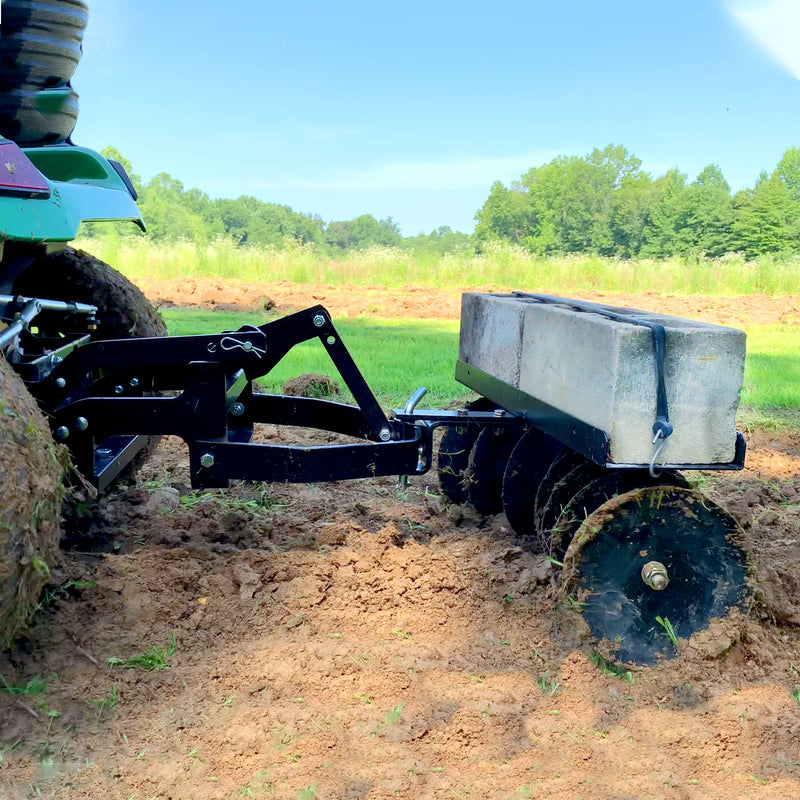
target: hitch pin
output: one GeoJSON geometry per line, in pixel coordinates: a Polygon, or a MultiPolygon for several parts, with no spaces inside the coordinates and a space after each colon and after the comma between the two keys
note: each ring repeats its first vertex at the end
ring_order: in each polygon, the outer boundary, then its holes
{"type": "Polygon", "coordinates": [[[220,342],[220,348],[227,351],[239,348],[246,352],[255,354],[257,358],[261,358],[262,355],[266,353],[266,350],[258,347],[248,340],[240,340],[230,336],[225,336],[220,342]]]}
{"type": "MultiPolygon", "coordinates": [[[[411,415],[420,401],[427,393],[426,387],[419,387],[412,395],[407,402],[404,408],[404,413],[411,415]]],[[[408,486],[408,475],[400,475],[398,478],[398,488],[405,490],[408,486]]],[[[418,460],[417,471],[424,469],[424,463],[422,457],[422,452],[418,460]]]]}

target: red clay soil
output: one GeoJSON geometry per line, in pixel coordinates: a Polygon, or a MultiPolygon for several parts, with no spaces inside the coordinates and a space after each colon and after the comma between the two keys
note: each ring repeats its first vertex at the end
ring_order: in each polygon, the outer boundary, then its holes
{"type": "MultiPolygon", "coordinates": [[[[72,508],[55,589],[18,648],[0,658],[0,674],[10,686],[25,687],[35,677],[48,679],[45,692],[0,692],[0,798],[161,798],[203,800],[250,797],[332,800],[536,798],[596,800],[790,798],[800,797],[800,440],[755,432],[744,472],[701,476],[701,488],[737,518],[753,565],[754,599],[749,615],[734,614],[680,645],[676,658],[618,677],[592,663],[588,644],[568,613],[556,608],[555,567],[513,535],[502,516],[483,519],[467,507],[448,506],[438,494],[435,474],[416,478],[402,494],[392,478],[302,486],[244,484],[223,492],[189,493],[185,446],[167,438],[135,482],[72,508]],[[148,653],[157,670],[130,658],[148,653]]],[[[294,431],[265,427],[259,434],[268,441],[288,441],[294,431]]],[[[758,306],[770,319],[791,313],[789,303],[758,306]]],[[[261,294],[301,308],[308,300],[284,299],[270,285],[261,294]]],[[[420,313],[436,303],[407,300],[420,313]]],[[[636,297],[628,304],[646,308],[652,298],[636,297]]],[[[337,299],[316,298],[343,314],[337,299]]]]}
{"type": "MultiPolygon", "coordinates": [[[[209,309],[258,311],[274,304],[282,312],[318,304],[325,305],[334,318],[364,316],[396,318],[458,319],[460,312],[461,290],[446,290],[416,286],[394,289],[340,285],[296,285],[288,281],[258,284],[216,279],[186,279],[178,281],[150,278],[137,282],[151,301],[158,305],[191,305],[209,309]]],[[[754,295],[731,297],[701,296],[666,296],[650,293],[635,295],[594,292],[571,292],[570,296],[591,301],[639,308],[725,324],[794,322],[800,319],[800,295],[777,297],[754,295]]]]}

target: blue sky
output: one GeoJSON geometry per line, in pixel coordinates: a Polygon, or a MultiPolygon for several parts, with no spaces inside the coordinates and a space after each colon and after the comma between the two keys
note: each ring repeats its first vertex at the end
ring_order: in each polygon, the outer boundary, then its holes
{"type": "Polygon", "coordinates": [[[443,225],[469,232],[494,179],[507,182],[559,154],[583,154],[610,143],[626,145],[654,175],[676,165],[692,178],[708,163],[718,163],[734,190],[752,185],[761,169],[772,170],[785,149],[800,143],[800,0],[672,0],[665,2],[576,0],[406,1],[391,4],[350,0],[285,3],[256,0],[92,0],[83,60],[73,81],[82,101],[75,142],[92,147],[117,146],[146,180],[163,171],[218,198],[249,194],[333,221],[370,213],[379,218],[392,216],[407,236],[443,225]]]}

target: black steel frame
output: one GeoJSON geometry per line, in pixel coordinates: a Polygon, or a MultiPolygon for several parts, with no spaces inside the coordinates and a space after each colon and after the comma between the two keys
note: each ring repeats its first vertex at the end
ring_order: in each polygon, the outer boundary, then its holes
{"type": "MultiPolygon", "coordinates": [[[[101,490],[109,485],[153,436],[178,435],[188,444],[192,485],[196,487],[223,487],[235,479],[281,482],[309,482],[423,473],[431,468],[434,429],[440,425],[464,424],[464,415],[457,412],[398,413],[389,418],[381,408],[335,328],[325,307],[315,306],[268,323],[210,335],[92,341],[86,333],[66,337],[59,346],[28,331],[21,333],[19,346],[8,357],[48,413],[56,439],[68,444],[79,469],[101,490]],[[268,374],[294,346],[316,338],[323,345],[357,404],[351,405],[320,399],[263,394],[253,391],[253,381],[268,374]],[[352,437],[352,442],[318,446],[265,444],[252,441],[254,426],[260,424],[320,429],[352,437]]],[[[471,415],[470,422],[497,425],[511,424],[512,417],[501,414],[471,415]]]]}
{"type": "MultiPolygon", "coordinates": [[[[178,435],[188,444],[193,487],[223,487],[235,479],[280,482],[310,482],[426,473],[432,465],[434,429],[441,426],[535,426],[596,463],[611,468],[637,467],[608,463],[608,440],[604,433],[464,363],[457,362],[456,379],[494,402],[499,408],[489,412],[415,410],[416,396],[405,409],[396,409],[390,417],[384,413],[335,328],[325,307],[318,305],[267,323],[209,335],[93,341],[85,330],[54,341],[25,330],[7,356],[49,415],[55,439],[67,443],[81,472],[102,490],[110,484],[153,436],[178,435]],[[321,399],[262,394],[253,390],[255,380],[268,374],[294,346],[316,338],[323,345],[355,401],[355,406],[321,399]],[[319,429],[351,437],[353,442],[318,446],[266,444],[252,441],[255,426],[261,424],[319,429]]],[[[744,461],[744,439],[739,437],[736,460],[728,465],[658,465],[663,468],[738,469],[744,461]]]]}

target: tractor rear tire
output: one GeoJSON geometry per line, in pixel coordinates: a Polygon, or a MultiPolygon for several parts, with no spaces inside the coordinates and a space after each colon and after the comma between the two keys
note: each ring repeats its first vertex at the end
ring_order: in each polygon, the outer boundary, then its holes
{"type": "Polygon", "coordinates": [[[155,309],[140,290],[116,270],[88,253],[67,246],[63,251],[37,259],[14,284],[14,294],[97,305],[97,329],[92,338],[96,340],[166,336],[166,326],[155,309]]]}
{"type": "Polygon", "coordinates": [[[37,606],[42,588],[47,583],[58,556],[63,488],[60,454],[52,439],[48,425],[36,402],[7,362],[0,355],[0,495],[3,499],[3,512],[0,524],[0,651],[5,650],[24,628],[37,606]]]}
{"type": "Polygon", "coordinates": [[[71,78],[80,60],[83,33],[87,23],[88,11],[85,4],[79,0],[3,0],[2,36],[0,43],[0,84],[6,88],[25,84],[31,87],[47,88],[65,85],[71,78]]]}
{"type": "MultiPolygon", "coordinates": [[[[166,326],[156,310],[139,289],[116,270],[88,253],[67,246],[63,251],[37,259],[14,283],[14,294],[40,297],[47,299],[85,303],[97,306],[97,328],[92,336],[93,340],[121,339],[166,336],[166,326]]],[[[127,470],[127,475],[132,475],[151,453],[157,440],[139,452],[127,470]]],[[[147,394],[147,386],[141,385],[142,392],[147,394]]]]}

